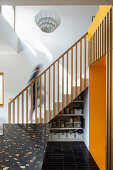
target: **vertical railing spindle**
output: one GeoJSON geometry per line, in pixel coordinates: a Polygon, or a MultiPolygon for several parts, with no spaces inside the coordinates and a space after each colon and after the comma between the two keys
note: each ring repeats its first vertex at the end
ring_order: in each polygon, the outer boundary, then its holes
{"type": "Polygon", "coordinates": [[[55,63],[53,66],[53,117],[55,117],[55,63]]]}
{"type": "Polygon", "coordinates": [[[100,59],[102,57],[102,53],[101,49],[102,51],[101,44],[102,43],[101,38],[102,37],[101,34],[102,30],[101,29],[101,23],[99,27],[100,27],[100,37],[99,35],[100,43],[100,48],[99,46],[100,52],[100,59]]]}
{"type": "Polygon", "coordinates": [[[71,100],[73,100],[73,47],[71,50],[71,100]]]}
{"type": "Polygon", "coordinates": [[[10,125],[11,121],[11,103],[9,103],[8,106],[8,122],[10,125]]]}
{"type": "Polygon", "coordinates": [[[95,34],[94,32],[93,41],[93,47],[94,45],[93,49],[94,48],[93,52],[94,52],[93,58],[93,62],[95,62],[95,34]]]}
{"type": "Polygon", "coordinates": [[[94,50],[95,48],[94,52],[95,56],[94,54],[94,61],[96,61],[96,31],[94,34],[94,50]]]}
{"type": "MultiPolygon", "coordinates": [[[[98,41],[98,45],[97,43],[98,47],[98,60],[99,58],[99,52],[100,54],[99,45],[99,26],[98,29],[98,35],[97,33],[98,41]]],[[[92,47],[93,49],[93,46],[92,47]]]]}
{"type": "Polygon", "coordinates": [[[96,46],[95,44],[96,52],[96,61],[98,57],[97,58],[98,54],[98,50],[97,41],[98,37],[97,39],[97,29],[96,31],[96,35],[95,42],[96,46]]]}
{"type": "Polygon", "coordinates": [[[50,79],[50,67],[49,70],[49,122],[51,120],[51,116],[50,103],[50,94],[51,96],[50,89],[51,87],[50,82],[51,84],[50,79]]]}
{"type": "Polygon", "coordinates": [[[15,122],[15,99],[13,102],[13,125],[15,122]]]}
{"type": "Polygon", "coordinates": [[[28,123],[28,87],[26,90],[26,123],[28,123]]]}
{"type": "Polygon", "coordinates": [[[35,81],[35,122],[37,125],[37,78],[35,81]]]}
{"type": "Polygon", "coordinates": [[[40,123],[42,123],[42,110],[41,106],[42,102],[42,80],[40,75],[40,123]]]}
{"type": "Polygon", "coordinates": [[[80,93],[82,90],[82,39],[80,42],[80,93]]]}
{"type": "Polygon", "coordinates": [[[58,61],[58,113],[59,111],[59,59],[58,61]]]}
{"type": "Polygon", "coordinates": [[[94,37],[93,35],[92,40],[92,64],[94,61],[94,40],[93,42],[94,37]]]}
{"type": "Polygon", "coordinates": [[[62,58],[62,110],[64,107],[64,55],[62,58]]]}
{"type": "Polygon", "coordinates": [[[67,53],[67,105],[68,103],[68,51],[67,53]]]}
{"type": "Polygon", "coordinates": [[[46,110],[46,71],[44,74],[44,123],[47,123],[47,119],[46,110]]]}
{"type": "Polygon", "coordinates": [[[31,123],[33,123],[33,83],[31,86],[31,110],[30,115],[31,123]]]}
{"type": "Polygon", "coordinates": [[[17,102],[17,123],[19,123],[19,97],[18,95],[17,102]]]}
{"type": "Polygon", "coordinates": [[[107,20],[105,16],[105,53],[106,55],[106,38],[107,34],[106,29],[107,31],[106,24],[107,21],[106,20],[107,20]]]}
{"type": "Polygon", "coordinates": [[[22,125],[24,122],[24,93],[22,93],[22,125]]]}
{"type": "Polygon", "coordinates": [[[86,88],[86,37],[85,35],[84,42],[84,76],[85,80],[84,81],[84,88],[86,88]]]}
{"type": "Polygon", "coordinates": [[[76,75],[75,73],[76,77],[75,76],[76,83],[76,96],[78,94],[77,85],[77,54],[78,56],[77,51],[77,43],[76,45],[76,64],[75,62],[76,68],[76,75]]]}
{"type": "Polygon", "coordinates": [[[103,31],[104,27],[103,24],[104,22],[102,20],[102,57],[103,55],[103,31]]]}

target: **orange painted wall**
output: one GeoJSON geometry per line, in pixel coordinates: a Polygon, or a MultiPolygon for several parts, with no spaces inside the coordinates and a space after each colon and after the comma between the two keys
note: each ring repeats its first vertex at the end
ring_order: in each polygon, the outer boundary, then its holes
{"type": "Polygon", "coordinates": [[[96,162],[101,170],[105,170],[105,148],[106,142],[105,144],[106,130],[106,55],[99,60],[93,64],[89,67],[89,149],[96,162]]]}

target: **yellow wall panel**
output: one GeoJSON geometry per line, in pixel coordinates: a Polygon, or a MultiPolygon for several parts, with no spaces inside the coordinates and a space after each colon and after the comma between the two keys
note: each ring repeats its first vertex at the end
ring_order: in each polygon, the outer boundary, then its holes
{"type": "Polygon", "coordinates": [[[88,30],[88,42],[90,40],[94,33],[97,29],[105,17],[106,15],[112,7],[111,5],[104,5],[100,6],[100,8],[97,13],[93,21],[88,30]]]}
{"type": "Polygon", "coordinates": [[[89,67],[89,149],[96,162],[101,170],[105,170],[105,157],[106,135],[106,55],[99,60],[93,64],[89,67]]]}

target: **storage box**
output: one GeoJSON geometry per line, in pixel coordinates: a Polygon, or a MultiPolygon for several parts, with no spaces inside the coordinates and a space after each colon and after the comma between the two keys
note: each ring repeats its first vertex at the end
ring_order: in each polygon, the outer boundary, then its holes
{"type": "Polygon", "coordinates": [[[50,132],[49,135],[49,139],[53,138],[52,137],[52,132],[50,132]]]}
{"type": "Polygon", "coordinates": [[[67,138],[72,139],[74,139],[75,133],[69,132],[67,134],[67,138]]]}
{"type": "Polygon", "coordinates": [[[81,128],[81,122],[78,122],[77,124],[77,128],[81,128]]]}
{"type": "Polygon", "coordinates": [[[60,133],[58,132],[52,132],[52,139],[59,139],[60,137],[60,133]]]}
{"type": "Polygon", "coordinates": [[[66,139],[66,132],[60,132],[60,139],[66,139]]]}
{"type": "Polygon", "coordinates": [[[77,122],[74,122],[74,128],[77,128],[77,122]]]}
{"type": "Polygon", "coordinates": [[[76,133],[76,139],[79,140],[83,140],[83,134],[81,134],[77,132],[76,133]]]}
{"type": "Polygon", "coordinates": [[[65,128],[72,128],[73,127],[73,123],[67,122],[65,122],[65,128]]]}
{"type": "Polygon", "coordinates": [[[74,114],[82,114],[82,109],[74,109],[74,114]]]}

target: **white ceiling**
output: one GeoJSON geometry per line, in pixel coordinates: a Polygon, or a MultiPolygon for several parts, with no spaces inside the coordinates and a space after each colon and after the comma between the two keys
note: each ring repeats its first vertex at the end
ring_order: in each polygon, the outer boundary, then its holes
{"type": "Polygon", "coordinates": [[[113,5],[113,0],[0,0],[0,6],[1,4],[12,5],[20,5],[18,6],[27,5],[103,5],[101,4],[106,5],[113,5]]]}
{"type": "Polygon", "coordinates": [[[99,6],[50,6],[25,6],[21,7],[16,7],[16,32],[27,45],[35,55],[40,56],[48,56],[49,60],[52,56],[53,60],[54,60],[58,57],[74,43],[84,34],[87,32],[90,25],[92,21],[92,16],[95,16],[99,8],[99,6]],[[49,9],[53,9],[59,15],[61,19],[61,25],[52,33],[46,34],[48,33],[43,33],[37,26],[34,21],[34,18],[37,13],[38,12],[43,9],[45,9],[45,8],[49,9]]]}

